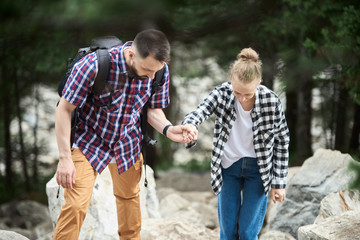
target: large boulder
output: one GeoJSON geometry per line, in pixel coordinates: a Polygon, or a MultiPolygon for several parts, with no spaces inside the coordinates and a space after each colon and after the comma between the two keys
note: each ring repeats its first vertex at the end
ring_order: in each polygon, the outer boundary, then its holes
{"type": "Polygon", "coordinates": [[[343,154],[337,151],[318,149],[313,156],[306,160],[301,168],[293,176],[288,183],[286,200],[277,207],[269,222],[270,226],[270,230],[277,230],[289,233],[296,238],[298,227],[314,223],[320,209],[320,203],[323,198],[329,194],[341,190],[348,189],[349,182],[353,179],[354,174],[348,170],[349,163],[354,161],[349,154],[343,154]]]}
{"type": "MultiPolygon", "coordinates": [[[[95,183],[92,197],[88,211],[80,232],[79,240],[95,240],[99,239],[106,240],[118,240],[117,227],[117,221],[115,199],[114,195],[113,195],[111,175],[107,167],[97,178],[95,183]]],[[[155,190],[155,183],[153,171],[148,165],[146,170],[148,181],[148,188],[144,187],[144,173],[140,182],[140,195],[142,219],[145,219],[150,217],[155,218],[160,217],[160,213],[158,211],[158,202],[155,190]]],[[[63,190],[64,189],[60,188],[59,198],[56,197],[59,188],[56,182],[56,175],[46,184],[46,190],[48,197],[50,214],[53,225],[55,226],[58,216],[60,215],[61,207],[64,203],[63,190]]]]}
{"type": "Polygon", "coordinates": [[[321,202],[320,212],[314,224],[303,226],[298,229],[298,239],[305,240],[318,239],[322,240],[339,239],[360,239],[360,224],[358,216],[360,215],[360,210],[359,191],[342,191],[342,190],[336,193],[332,193],[325,197],[321,202]]]}
{"type": "Polygon", "coordinates": [[[353,240],[360,239],[360,221],[359,214],[360,216],[360,211],[347,211],[339,215],[329,217],[323,220],[319,223],[300,227],[298,233],[298,240],[311,240],[315,239],[318,240],[349,239],[353,240]]]}
{"type": "Polygon", "coordinates": [[[345,191],[341,190],[338,192],[329,194],[329,195],[324,198],[321,202],[320,207],[320,211],[314,223],[316,224],[327,218],[331,216],[339,215],[347,211],[359,211],[360,213],[360,199],[359,192],[357,191],[353,191],[347,190],[345,191]]]}
{"type": "Polygon", "coordinates": [[[28,200],[22,201],[15,201],[4,204],[0,206],[0,229],[12,231],[16,232],[31,239],[36,239],[48,233],[52,229],[49,212],[47,206],[34,201],[28,200]]]}

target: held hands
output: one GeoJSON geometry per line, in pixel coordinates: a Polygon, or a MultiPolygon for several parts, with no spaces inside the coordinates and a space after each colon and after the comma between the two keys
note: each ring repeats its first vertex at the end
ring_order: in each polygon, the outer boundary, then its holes
{"type": "Polygon", "coordinates": [[[285,189],[272,189],[271,192],[271,196],[272,200],[274,203],[279,202],[285,201],[286,197],[285,189]]]}
{"type": "Polygon", "coordinates": [[[188,124],[186,125],[180,125],[172,126],[168,128],[166,136],[170,139],[176,142],[188,143],[192,141],[197,139],[197,130],[195,126],[188,124]]]}

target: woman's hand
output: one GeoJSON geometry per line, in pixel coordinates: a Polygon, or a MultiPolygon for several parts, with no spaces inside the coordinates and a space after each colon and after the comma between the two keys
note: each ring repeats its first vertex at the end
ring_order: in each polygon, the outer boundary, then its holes
{"type": "Polygon", "coordinates": [[[271,192],[271,196],[272,200],[274,203],[279,202],[281,202],[285,200],[286,198],[286,194],[285,189],[272,189],[271,192]]]}

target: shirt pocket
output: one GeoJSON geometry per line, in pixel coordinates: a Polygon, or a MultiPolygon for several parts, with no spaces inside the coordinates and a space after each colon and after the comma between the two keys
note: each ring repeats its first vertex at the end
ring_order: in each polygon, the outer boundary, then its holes
{"type": "Polygon", "coordinates": [[[151,94],[150,91],[149,91],[145,89],[144,90],[142,89],[143,90],[138,90],[133,97],[132,108],[132,114],[135,115],[139,112],[141,113],[144,105],[148,102],[146,101],[150,101],[150,99],[149,99],[151,94]]]}
{"type": "Polygon", "coordinates": [[[98,95],[94,95],[94,105],[101,108],[105,111],[110,113],[115,112],[119,112],[124,102],[125,98],[124,90],[122,89],[118,89],[120,90],[115,90],[111,95],[111,91],[107,91],[98,95]]]}

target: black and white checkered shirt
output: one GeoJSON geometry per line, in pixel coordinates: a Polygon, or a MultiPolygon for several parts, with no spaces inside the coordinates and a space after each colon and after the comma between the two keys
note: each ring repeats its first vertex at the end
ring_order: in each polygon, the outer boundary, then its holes
{"type": "MultiPolygon", "coordinates": [[[[261,85],[257,87],[255,104],[251,112],[251,116],[253,124],[253,140],[257,161],[263,184],[266,196],[272,188],[286,188],[286,179],[288,171],[288,158],[289,132],[280,100],[276,94],[265,86],[261,85]]],[[[214,113],[216,116],[214,132],[212,156],[211,157],[211,183],[213,190],[216,195],[220,193],[222,186],[221,157],[224,147],[236,118],[235,105],[235,96],[230,82],[225,82],[215,88],[201,104],[192,112],[186,115],[182,124],[191,124],[197,127],[214,113]]]]}

